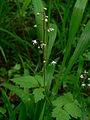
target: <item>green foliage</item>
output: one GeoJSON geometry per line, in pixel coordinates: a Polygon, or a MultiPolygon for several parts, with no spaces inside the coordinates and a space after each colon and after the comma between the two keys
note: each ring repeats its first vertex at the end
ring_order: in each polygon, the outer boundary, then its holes
{"type": "Polygon", "coordinates": [[[42,99],[44,99],[44,93],[43,95],[44,89],[42,88],[36,88],[36,90],[35,88],[33,92],[34,96],[35,102],[36,103],[42,99]]]}
{"type": "Polygon", "coordinates": [[[53,107],[54,106],[56,107],[54,108],[52,113],[52,117],[54,117],[58,120],[61,119],[66,120],[70,120],[71,117],[70,116],[74,117],[73,118],[81,117],[81,110],[79,106],[79,104],[75,99],[74,101],[73,96],[71,93],[67,93],[63,95],[64,96],[59,97],[51,103],[53,103],[53,107]]]}
{"type": "MultiPolygon", "coordinates": [[[[23,102],[25,103],[31,100],[30,99],[29,93],[28,93],[21,89],[17,86],[11,85],[7,83],[4,83],[0,85],[1,86],[2,86],[8,89],[13,92],[20,97],[23,102]]],[[[7,103],[7,102],[6,101],[6,103],[7,103]]]]}
{"type": "Polygon", "coordinates": [[[90,92],[90,64],[89,66],[90,58],[90,19],[90,14],[89,0],[66,0],[68,1],[62,0],[0,0],[0,120],[55,120],[72,120],[76,119],[89,120],[90,116],[89,113],[90,109],[90,95],[89,90],[90,92]]]}

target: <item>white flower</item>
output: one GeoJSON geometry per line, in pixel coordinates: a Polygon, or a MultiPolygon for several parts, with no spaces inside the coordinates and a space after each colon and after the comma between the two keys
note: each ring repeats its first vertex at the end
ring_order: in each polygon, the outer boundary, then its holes
{"type": "Polygon", "coordinates": [[[87,79],[90,80],[90,78],[87,79]]]}
{"type": "Polygon", "coordinates": [[[80,78],[83,79],[85,77],[82,75],[80,75],[80,78]]]}
{"type": "Polygon", "coordinates": [[[48,20],[49,19],[45,18],[45,22],[48,22],[48,20]]]}
{"type": "Polygon", "coordinates": [[[45,16],[45,18],[48,18],[48,16],[45,16]]]}
{"type": "Polygon", "coordinates": [[[40,49],[40,46],[38,46],[38,49],[40,49]]]}
{"type": "Polygon", "coordinates": [[[36,26],[38,25],[34,25],[34,28],[38,27],[36,26]]]}
{"type": "Polygon", "coordinates": [[[45,7],[42,9],[47,10],[47,8],[45,7]]]}
{"type": "Polygon", "coordinates": [[[34,46],[35,44],[36,46],[37,42],[36,40],[32,40],[34,46]]]}
{"type": "Polygon", "coordinates": [[[90,87],[90,84],[87,85],[90,87]]]}
{"type": "Polygon", "coordinates": [[[51,64],[52,65],[56,64],[56,61],[52,61],[51,64]]]}
{"type": "Polygon", "coordinates": [[[45,47],[46,45],[47,44],[43,43],[41,44],[41,48],[45,47]]]}
{"type": "Polygon", "coordinates": [[[50,32],[54,31],[54,27],[53,29],[52,27],[47,30],[49,32],[50,32]]]}
{"type": "Polygon", "coordinates": [[[46,63],[45,59],[43,62],[44,63],[46,63]]]}
{"type": "Polygon", "coordinates": [[[84,83],[82,83],[81,86],[83,86],[83,87],[87,85],[84,83]]]}
{"type": "Polygon", "coordinates": [[[41,14],[38,12],[37,15],[38,16],[41,14]]]}
{"type": "Polygon", "coordinates": [[[88,73],[85,69],[84,73],[87,74],[88,73]]]}
{"type": "Polygon", "coordinates": [[[38,26],[36,25],[32,26],[36,28],[38,26]]]}

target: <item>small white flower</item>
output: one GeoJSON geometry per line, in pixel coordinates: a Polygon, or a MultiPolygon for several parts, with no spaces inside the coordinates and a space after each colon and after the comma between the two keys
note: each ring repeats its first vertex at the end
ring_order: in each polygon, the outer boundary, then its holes
{"type": "Polygon", "coordinates": [[[87,79],[90,80],[90,78],[87,79]]]}
{"type": "Polygon", "coordinates": [[[36,26],[38,25],[34,25],[34,28],[38,27],[36,26]]]}
{"type": "Polygon", "coordinates": [[[49,32],[50,32],[54,31],[54,27],[53,29],[52,27],[47,30],[49,32]]]}
{"type": "Polygon", "coordinates": [[[40,49],[40,46],[38,46],[38,49],[40,49]]]}
{"type": "Polygon", "coordinates": [[[87,74],[88,73],[85,69],[84,73],[87,74]]]}
{"type": "Polygon", "coordinates": [[[45,47],[46,45],[47,44],[43,43],[41,44],[41,48],[45,47]]]}
{"type": "Polygon", "coordinates": [[[84,83],[82,83],[81,86],[83,86],[83,87],[87,85],[84,83]]]}
{"type": "Polygon", "coordinates": [[[80,78],[83,79],[85,77],[82,75],[80,75],[80,78]]]}
{"type": "Polygon", "coordinates": [[[49,19],[45,18],[45,22],[48,22],[48,20],[49,19]]]}
{"type": "Polygon", "coordinates": [[[44,63],[46,63],[45,59],[43,62],[44,63]]]}
{"type": "Polygon", "coordinates": [[[45,7],[42,9],[47,10],[47,8],[45,7]]]}
{"type": "Polygon", "coordinates": [[[87,85],[90,87],[90,84],[87,85]]]}
{"type": "Polygon", "coordinates": [[[41,14],[38,12],[37,15],[38,16],[41,14]]]}
{"type": "Polygon", "coordinates": [[[32,40],[34,46],[35,44],[36,46],[37,42],[36,40],[32,40]]]}
{"type": "Polygon", "coordinates": [[[87,25],[83,24],[84,27],[87,25]]]}
{"type": "Polygon", "coordinates": [[[48,18],[48,16],[45,16],[45,18],[48,18]]]}
{"type": "Polygon", "coordinates": [[[56,61],[52,61],[51,64],[51,65],[55,65],[56,63],[56,61]]]}

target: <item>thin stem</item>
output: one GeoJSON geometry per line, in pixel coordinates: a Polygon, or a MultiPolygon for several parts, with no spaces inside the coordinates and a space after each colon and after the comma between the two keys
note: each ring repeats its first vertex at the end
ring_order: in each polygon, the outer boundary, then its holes
{"type": "MultiPolygon", "coordinates": [[[[45,89],[45,59],[46,61],[45,52],[45,45],[46,33],[46,32],[45,28],[46,24],[44,19],[43,22],[43,77],[44,87],[45,89]]],[[[45,19],[45,14],[43,10],[43,18],[45,19]]]]}

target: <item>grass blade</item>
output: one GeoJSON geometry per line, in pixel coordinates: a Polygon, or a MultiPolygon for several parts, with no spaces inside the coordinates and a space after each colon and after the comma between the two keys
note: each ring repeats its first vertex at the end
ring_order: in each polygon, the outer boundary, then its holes
{"type": "Polygon", "coordinates": [[[73,55],[70,60],[68,65],[67,70],[70,71],[73,65],[77,59],[84,51],[90,44],[90,19],[86,26],[85,30],[82,34],[80,39],[75,50],[73,55]]]}
{"type": "Polygon", "coordinates": [[[22,14],[23,16],[27,8],[31,1],[32,0],[24,0],[22,8],[22,14]]]}
{"type": "Polygon", "coordinates": [[[63,61],[62,66],[63,67],[64,67],[68,57],[69,57],[70,52],[72,43],[77,31],[78,31],[78,29],[80,25],[83,15],[86,5],[87,1],[88,0],[84,0],[80,1],[82,0],[77,0],[77,1],[73,10],[73,11],[70,24],[69,35],[67,46],[63,61]]]}

